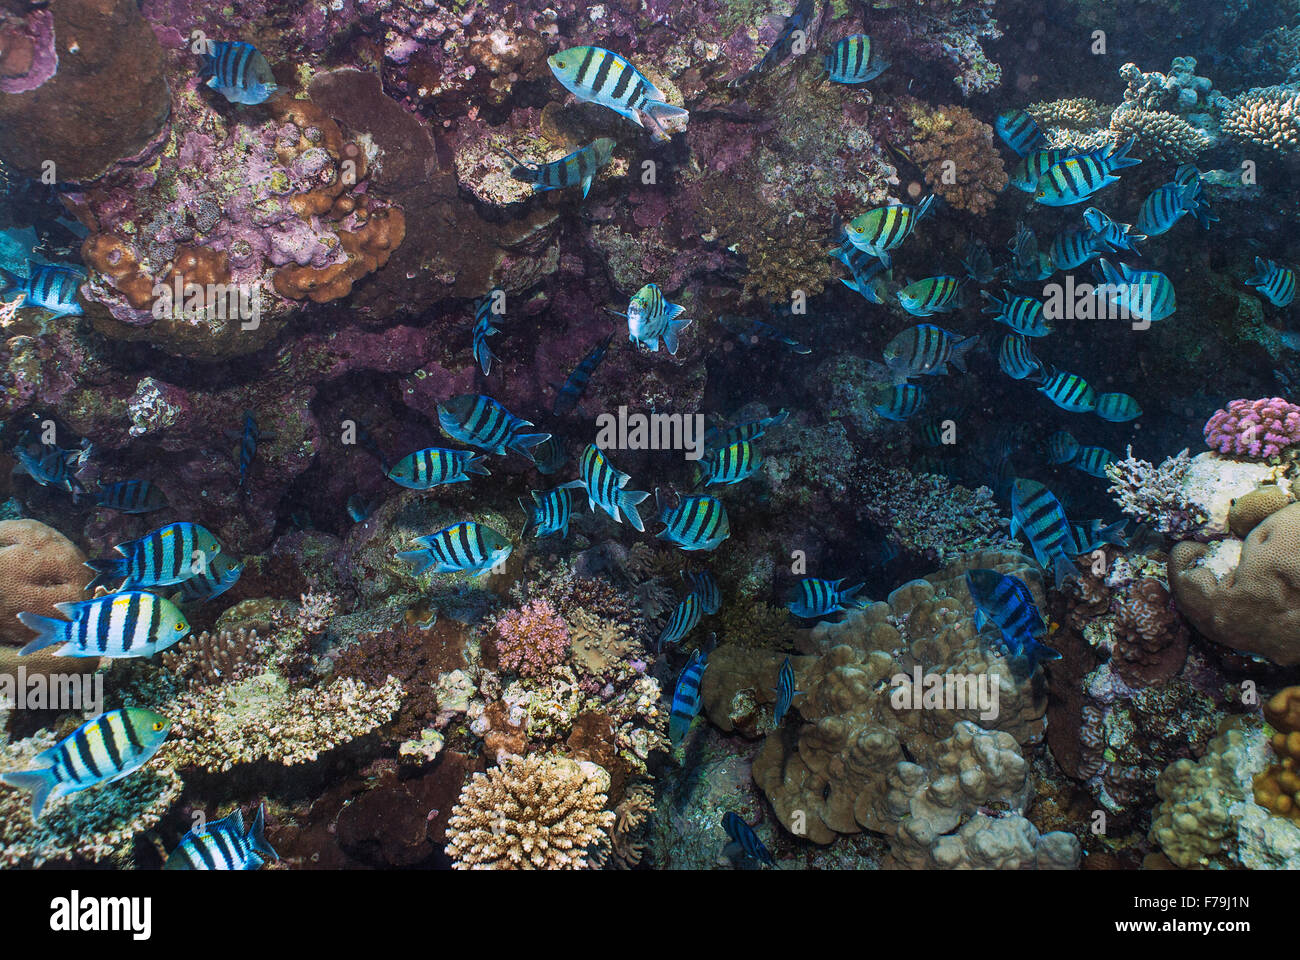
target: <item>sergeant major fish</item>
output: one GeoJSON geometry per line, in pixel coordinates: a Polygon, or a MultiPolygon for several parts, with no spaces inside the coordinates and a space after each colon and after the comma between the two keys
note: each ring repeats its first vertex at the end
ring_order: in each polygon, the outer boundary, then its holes
{"type": "Polygon", "coordinates": [[[683,571],[681,575],[690,586],[692,592],[700,598],[703,614],[710,615],[717,613],[721,605],[721,597],[717,582],[708,571],[688,572],[683,571]]]}
{"type": "Polygon", "coordinates": [[[965,355],[979,343],[978,337],[965,337],[931,324],[918,324],[903,331],[892,339],[885,347],[882,354],[889,368],[897,374],[904,376],[925,375],[946,375],[949,362],[958,370],[965,372],[965,355]]]}
{"type": "Polygon", "coordinates": [[[788,58],[798,35],[806,32],[815,10],[815,0],[799,0],[794,12],[785,19],[775,41],[760,61],[747,72],[729,82],[729,86],[733,88],[744,85],[760,74],[768,72],[778,66],[788,58]]]}
{"type": "Polygon", "coordinates": [[[19,651],[23,656],[61,644],[53,654],[60,657],[121,659],[147,657],[170,647],[189,633],[190,627],[180,610],[168,600],[143,591],[128,591],[103,596],[88,601],[57,603],[54,609],[70,619],[60,620],[26,612],[18,613],[17,618],[37,636],[19,651]]]}
{"type": "Polygon", "coordinates": [[[168,506],[167,498],[160,488],[146,480],[125,480],[101,488],[97,502],[98,506],[119,511],[128,514],[141,514],[155,511],[168,506]]]}
{"type": "Polygon", "coordinates": [[[857,248],[878,258],[886,268],[892,266],[891,251],[903,243],[930,209],[935,199],[932,193],[915,205],[893,203],[867,211],[844,225],[847,238],[857,248]]]}
{"type": "Polygon", "coordinates": [[[99,715],[83,724],[56,745],[38,754],[34,759],[38,766],[32,769],[0,774],[0,782],[32,794],[31,819],[37,823],[47,802],[103,784],[112,783],[124,778],[146,764],[160,748],[170,729],[170,721],[147,709],[128,707],[115,709],[99,715]]]}
{"type": "Polygon", "coordinates": [[[962,306],[962,297],[964,278],[944,275],[925,278],[908,284],[898,291],[896,296],[903,309],[914,316],[927,317],[937,313],[952,311],[962,306]]]}
{"type": "Polygon", "coordinates": [[[1041,363],[1034,357],[1027,340],[1022,334],[1010,333],[1004,336],[999,351],[999,366],[1009,377],[1019,380],[1032,376],[1040,369],[1041,363]]]}
{"type": "Polygon", "coordinates": [[[670,508],[666,507],[656,491],[656,500],[659,507],[658,519],[666,525],[656,536],[675,544],[685,551],[712,550],[730,536],[729,522],[726,510],[722,502],[713,497],[705,495],[689,495],[682,498],[676,507],[670,508]]]}
{"type": "Polygon", "coordinates": [[[704,608],[699,595],[692,591],[678,603],[666,623],[657,640],[656,650],[661,652],[665,646],[680,642],[699,622],[704,608]]]}
{"type": "Polygon", "coordinates": [[[987,315],[994,316],[995,321],[1006,325],[1018,334],[1027,337],[1040,337],[1048,335],[1054,331],[1044,315],[1044,306],[1041,300],[1033,297],[1005,294],[1005,299],[1000,299],[995,295],[986,291],[981,293],[989,302],[982,312],[987,315]]]}
{"type": "Polygon", "coordinates": [[[557,80],[580,100],[605,106],[649,131],[655,142],[665,142],[671,138],[664,125],[665,121],[684,122],[689,116],[688,111],[665,103],[665,95],[626,59],[605,49],[589,46],[580,46],[559,52],[548,58],[548,64],[557,80]]]}
{"type": "Polygon", "coordinates": [[[81,284],[86,281],[85,275],[78,271],[62,266],[41,264],[28,260],[27,265],[27,277],[22,277],[0,267],[0,297],[15,292],[23,295],[22,307],[34,307],[49,311],[53,318],[84,315],[84,311],[78,297],[81,284]]]}
{"type": "Polygon", "coordinates": [[[886,390],[880,402],[875,404],[872,409],[883,419],[899,422],[906,420],[924,408],[928,399],[922,387],[908,383],[902,383],[882,388],[886,390]]]}
{"type": "Polygon", "coordinates": [[[1012,514],[1011,533],[1013,537],[1020,533],[1027,539],[1039,565],[1053,572],[1057,589],[1069,578],[1077,575],[1078,571],[1070,559],[1079,553],[1061,503],[1040,482],[1018,477],[1012,485],[1012,514]]]}
{"type": "Polygon", "coordinates": [[[1106,186],[1119,181],[1114,171],[1141,163],[1140,159],[1128,157],[1128,153],[1136,141],[1135,136],[1119,147],[1103,146],[1082,155],[1061,159],[1046,170],[1038,182],[1035,194],[1036,202],[1049,206],[1065,206],[1082,202],[1106,186]]]}
{"type": "Polygon", "coordinates": [[[1148,325],[1171,316],[1176,311],[1176,298],[1173,284],[1165,274],[1157,271],[1135,269],[1123,263],[1114,266],[1104,259],[1100,259],[1096,267],[1098,283],[1096,294],[1112,304],[1117,304],[1127,313],[1125,319],[1134,319],[1148,325]]]}
{"type": "Polygon", "coordinates": [[[699,481],[697,485],[733,484],[741,482],[751,476],[761,468],[763,461],[762,452],[750,441],[739,441],[716,450],[711,456],[699,462],[699,481]]]}
{"type": "Polygon", "coordinates": [[[629,481],[631,476],[615,469],[603,452],[594,444],[588,444],[580,458],[579,477],[587,492],[590,510],[594,511],[598,505],[614,520],[621,523],[624,516],[637,531],[644,531],[644,524],[635,506],[648,498],[649,493],[645,491],[624,489],[629,481]]]}
{"type": "Polygon", "coordinates": [[[1255,274],[1245,281],[1247,285],[1257,288],[1275,307],[1284,307],[1289,306],[1295,297],[1296,284],[1295,273],[1290,269],[1282,266],[1271,260],[1255,257],[1255,274]]]}
{"type": "Polygon", "coordinates": [[[532,448],[549,438],[550,433],[524,433],[524,429],[534,424],[516,417],[497,401],[485,395],[466,394],[455,397],[438,407],[439,422],[443,433],[453,439],[493,454],[504,455],[511,450],[533,461],[532,448]]]}
{"type": "Polygon", "coordinates": [[[773,690],[776,694],[776,700],[774,710],[774,727],[780,728],[786,714],[791,706],[794,697],[805,692],[796,689],[794,672],[787,656],[778,672],[777,682],[773,690]]]}
{"type": "Polygon", "coordinates": [[[425,448],[407,455],[394,464],[387,477],[404,488],[415,490],[428,490],[440,485],[469,481],[471,475],[489,476],[490,472],[483,465],[484,454],[441,448],[425,448]]]}
{"type": "Polygon", "coordinates": [[[556,416],[566,415],[574,410],[583,395],[592,376],[603,360],[614,335],[610,334],[601,341],[592,347],[558,389],[552,412],[556,416]]]}
{"type": "Polygon", "coordinates": [[[975,625],[978,631],[987,623],[993,623],[999,630],[1002,642],[1013,657],[1022,658],[1024,666],[1012,672],[1025,676],[1032,673],[1040,660],[1059,659],[1062,654],[1040,642],[1047,632],[1047,628],[1028,588],[1019,578],[987,569],[977,569],[966,572],[966,583],[976,605],[975,625]]]}
{"type": "Polygon", "coordinates": [[[527,517],[522,533],[526,537],[531,529],[538,538],[558,533],[562,539],[566,538],[572,511],[572,490],[584,487],[581,481],[573,481],[549,491],[529,491],[533,502],[529,504],[521,497],[519,502],[527,517]]]}
{"type": "Polygon", "coordinates": [[[681,743],[698,713],[701,705],[700,688],[701,680],[707,666],[707,655],[696,649],[680,674],[674,689],[669,720],[669,738],[674,747],[681,743]]]}
{"type": "Polygon", "coordinates": [[[1047,139],[1034,117],[1022,109],[1011,109],[999,114],[994,120],[994,128],[1003,142],[1022,158],[1045,143],[1047,139]]]}
{"type": "Polygon", "coordinates": [[[824,67],[833,82],[851,85],[862,84],[876,78],[892,64],[882,56],[878,43],[874,45],[869,35],[856,34],[844,38],[837,42],[830,53],[824,57],[824,67]]]}
{"type": "Polygon", "coordinates": [[[689,319],[677,319],[684,307],[667,302],[658,286],[652,283],[644,286],[631,298],[625,316],[628,320],[629,340],[646,347],[652,352],[657,352],[661,336],[668,354],[675,355],[679,346],[678,334],[693,321],[689,319]]]}
{"type": "Polygon", "coordinates": [[[775,862],[771,854],[752,829],[736,812],[728,811],[723,818],[722,824],[726,833],[734,845],[744,854],[769,866],[775,866],[775,862]]]}
{"type": "Polygon", "coordinates": [[[1040,385],[1037,389],[1044,394],[1057,406],[1070,412],[1091,412],[1096,406],[1096,392],[1081,376],[1049,367],[1040,371],[1040,385]]]}
{"type": "Polygon", "coordinates": [[[467,573],[474,576],[479,576],[505,561],[511,553],[512,546],[501,534],[489,527],[474,521],[466,521],[450,525],[432,534],[416,538],[413,542],[423,549],[398,552],[396,558],[412,566],[412,574],[419,575],[429,571],[436,573],[467,573]]]}
{"type": "Polygon", "coordinates": [[[163,526],[138,539],[125,542],[114,546],[120,557],[86,561],[86,565],[98,574],[85,588],[92,591],[98,586],[119,583],[118,590],[136,587],[148,588],[179,583],[204,570],[222,550],[221,544],[212,533],[200,525],[189,522],[179,522],[163,526]]]}
{"type": "Polygon", "coordinates": [[[477,304],[472,336],[473,355],[478,362],[484,376],[490,375],[492,363],[500,360],[492,351],[487,339],[501,332],[495,324],[503,314],[501,309],[504,305],[505,292],[495,287],[477,304]]]}
{"type": "Polygon", "coordinates": [[[220,93],[232,104],[257,105],[269,100],[278,90],[271,67],[264,57],[252,44],[238,41],[218,41],[211,45],[199,78],[210,88],[220,93]]]}
{"type": "Polygon", "coordinates": [[[1071,530],[1081,554],[1089,554],[1107,544],[1123,548],[1128,545],[1125,537],[1126,519],[1107,526],[1103,520],[1095,519],[1084,524],[1071,522],[1071,530]]]}
{"type": "Polygon", "coordinates": [[[525,163],[508,151],[504,151],[516,165],[511,172],[512,178],[532,184],[535,193],[581,185],[583,199],[587,196],[594,178],[609,161],[617,144],[612,138],[598,138],[586,146],[562,158],[542,165],[525,163]]]}
{"type": "Polygon", "coordinates": [[[244,564],[225,553],[220,553],[206,564],[200,572],[181,582],[178,590],[171,598],[173,603],[205,602],[213,599],[229,590],[239,580],[244,564]]]}
{"type": "Polygon", "coordinates": [[[209,823],[203,828],[190,828],[164,864],[164,870],[256,870],[269,860],[279,861],[279,856],[265,839],[265,805],[260,805],[250,827],[246,831],[241,810],[237,808],[226,817],[209,823]]]}
{"type": "Polygon", "coordinates": [[[845,579],[827,580],[821,578],[805,577],[789,589],[785,596],[785,605],[794,615],[804,619],[821,619],[849,609],[864,606],[855,598],[864,585],[860,583],[848,588],[842,588],[845,579]]]}

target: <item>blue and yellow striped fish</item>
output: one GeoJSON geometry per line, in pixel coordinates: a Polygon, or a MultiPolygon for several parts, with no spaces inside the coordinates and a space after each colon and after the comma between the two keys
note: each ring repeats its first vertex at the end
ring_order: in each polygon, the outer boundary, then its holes
{"type": "Polygon", "coordinates": [[[176,584],[205,571],[222,549],[220,542],[207,528],[190,522],[178,522],[161,527],[136,540],[128,541],[114,546],[120,557],[87,561],[86,565],[98,574],[85,588],[92,592],[96,587],[118,582],[118,590],[139,587],[146,588],[176,584]]]}
{"type": "Polygon", "coordinates": [[[1247,285],[1257,288],[1275,307],[1285,307],[1291,304],[1295,295],[1296,281],[1294,272],[1289,268],[1284,267],[1271,260],[1255,257],[1255,275],[1245,281],[1247,285]]]}
{"type": "Polygon", "coordinates": [[[909,376],[920,375],[946,375],[949,361],[957,370],[965,372],[965,355],[979,343],[978,337],[965,337],[931,324],[918,324],[903,331],[892,339],[883,349],[882,354],[889,368],[899,375],[909,376]]]}
{"type": "Polygon", "coordinates": [[[699,468],[699,479],[696,485],[735,484],[747,479],[761,468],[763,461],[763,454],[752,441],[738,441],[717,450],[709,457],[700,461],[699,468]]]}
{"type": "Polygon", "coordinates": [[[416,538],[412,541],[423,548],[418,550],[398,552],[395,558],[411,565],[413,575],[419,575],[429,571],[433,573],[468,573],[475,576],[481,575],[508,558],[513,548],[505,537],[491,528],[474,521],[466,521],[453,524],[432,534],[416,538]]]}
{"type": "Polygon", "coordinates": [[[558,533],[562,539],[566,538],[572,511],[572,490],[584,488],[581,481],[572,481],[549,491],[529,491],[533,502],[529,504],[521,497],[519,502],[527,517],[522,533],[526,537],[531,530],[538,538],[558,533]]]}
{"type": "Polygon", "coordinates": [[[706,432],[706,446],[711,450],[734,443],[761,439],[767,431],[786,422],[789,417],[788,411],[782,410],[773,416],[740,423],[721,432],[713,428],[706,432]]]}
{"type": "Polygon", "coordinates": [[[903,309],[914,316],[927,317],[937,313],[948,312],[962,306],[965,279],[948,275],[942,275],[925,278],[908,284],[897,292],[897,298],[903,309]]]}
{"type": "Polygon", "coordinates": [[[1113,171],[1139,164],[1141,160],[1127,156],[1137,138],[1131,137],[1126,143],[1116,148],[1104,146],[1084,154],[1059,160],[1044,172],[1037,185],[1035,192],[1035,202],[1049,206],[1068,206],[1084,201],[1106,186],[1119,180],[1113,171]]]}
{"type": "Polygon", "coordinates": [[[1044,144],[1047,139],[1036,120],[1024,109],[1011,109],[1001,113],[995,118],[994,127],[997,133],[1004,143],[1020,156],[1024,157],[1044,144]]]}
{"type": "Polygon", "coordinates": [[[566,379],[563,385],[557,387],[557,394],[553,407],[553,415],[558,416],[566,415],[574,410],[583,395],[592,376],[603,360],[614,335],[610,334],[591,348],[566,379]]]}
{"type": "Polygon", "coordinates": [[[886,281],[889,275],[885,271],[885,264],[878,258],[857,247],[846,237],[840,246],[831,250],[830,254],[846,266],[852,275],[852,279],[839,278],[841,283],[874,304],[883,304],[883,297],[886,281]]]}
{"type": "Polygon", "coordinates": [[[219,596],[231,588],[240,578],[244,564],[228,554],[223,552],[210,560],[203,571],[179,583],[179,589],[171,598],[173,603],[205,602],[219,596]]]}
{"type": "Polygon", "coordinates": [[[425,448],[411,453],[397,461],[387,473],[388,478],[404,488],[415,490],[428,490],[441,485],[469,481],[470,475],[489,476],[489,472],[482,462],[485,455],[468,451],[439,448],[425,448]]]}
{"type": "Polygon", "coordinates": [[[1073,535],[1081,553],[1090,553],[1108,544],[1123,548],[1127,546],[1125,535],[1127,520],[1122,520],[1108,526],[1101,519],[1094,519],[1085,524],[1075,523],[1070,524],[1073,535]]]}
{"type": "Polygon", "coordinates": [[[790,588],[785,595],[785,605],[795,616],[805,619],[821,619],[851,608],[862,608],[867,601],[859,601],[856,596],[865,584],[860,583],[848,588],[841,588],[844,578],[833,580],[811,577],[805,577],[790,588]]]}
{"type": "Polygon", "coordinates": [[[674,689],[669,720],[669,740],[675,747],[681,743],[698,713],[701,705],[700,686],[707,664],[707,655],[697,649],[692,652],[691,658],[681,672],[674,689]]]}
{"type": "Polygon", "coordinates": [[[122,779],[147,763],[161,746],[170,729],[170,720],[143,708],[127,707],[108,711],[88,721],[59,743],[37,755],[34,760],[41,766],[30,770],[0,774],[0,782],[32,793],[32,822],[38,821],[47,802],[93,787],[122,779]]]}
{"type": "Polygon", "coordinates": [[[1102,419],[1112,422],[1125,422],[1138,418],[1142,413],[1142,409],[1136,400],[1128,394],[1119,392],[1108,392],[1098,395],[1093,412],[1102,419]]]}
{"type": "Polygon", "coordinates": [[[857,248],[878,258],[886,268],[892,266],[890,251],[902,244],[929,210],[934,200],[934,195],[929,195],[915,205],[893,203],[867,211],[847,223],[844,228],[848,240],[857,248]]]}
{"type": "Polygon", "coordinates": [[[1089,207],[1084,212],[1083,217],[1086,227],[1100,243],[1115,250],[1128,250],[1140,254],[1137,244],[1147,239],[1146,235],[1132,225],[1118,222],[1096,207],[1089,207]]]}
{"type": "Polygon", "coordinates": [[[679,333],[693,321],[689,319],[677,319],[685,307],[668,302],[657,285],[652,283],[644,286],[631,298],[625,316],[628,320],[629,340],[647,348],[652,352],[657,352],[661,336],[668,354],[675,355],[679,345],[679,333]]]}
{"type": "Polygon", "coordinates": [[[18,619],[37,634],[20,652],[24,656],[60,644],[54,655],[62,657],[122,659],[148,657],[175,644],[191,630],[182,612],[171,601],[147,592],[128,591],[103,596],[89,601],[57,603],[55,607],[67,620],[50,618],[27,612],[17,614],[18,619]]]}
{"type": "Polygon", "coordinates": [[[729,521],[725,507],[719,499],[705,495],[688,495],[683,497],[675,508],[666,508],[656,489],[656,501],[659,509],[658,520],[666,525],[656,536],[675,544],[685,551],[713,550],[730,536],[729,521]]]}
{"type": "Polygon", "coordinates": [[[67,267],[37,263],[29,260],[27,264],[27,276],[23,277],[0,267],[0,298],[16,292],[23,295],[22,306],[26,308],[39,308],[49,311],[53,318],[84,315],[84,310],[78,298],[80,287],[87,279],[83,273],[67,267]]]}
{"type": "Polygon", "coordinates": [[[213,44],[206,56],[200,76],[210,88],[222,94],[229,102],[247,105],[261,104],[275,95],[278,89],[271,67],[262,54],[251,43],[220,41],[213,44]]]}
{"type": "Polygon", "coordinates": [[[995,322],[1001,323],[1009,327],[1018,334],[1028,337],[1040,337],[1048,335],[1054,331],[1044,315],[1044,307],[1042,301],[1034,297],[1005,294],[1005,300],[985,291],[983,295],[989,302],[982,313],[994,316],[995,322]]]}
{"type": "Polygon", "coordinates": [[[1079,553],[1064,511],[1056,497],[1042,484],[1025,478],[1017,478],[1012,485],[1012,513],[1011,536],[1023,535],[1030,545],[1039,565],[1053,572],[1057,589],[1070,577],[1076,576],[1078,571],[1070,559],[1079,553]]]}
{"type": "Polygon", "coordinates": [[[279,856],[265,839],[265,805],[260,805],[251,825],[246,832],[241,809],[236,808],[228,817],[207,824],[205,829],[188,831],[164,864],[164,870],[256,870],[269,860],[279,861],[279,856]]]}
{"type": "Polygon", "coordinates": [[[444,434],[453,439],[493,454],[505,455],[509,449],[532,461],[532,448],[549,438],[550,433],[524,433],[523,429],[534,425],[530,422],[516,417],[496,400],[484,395],[467,394],[458,396],[438,406],[439,423],[444,434]]]}
{"type": "Polygon", "coordinates": [[[1098,283],[1096,294],[1113,304],[1118,304],[1127,314],[1127,319],[1134,319],[1150,324],[1171,316],[1176,311],[1176,299],[1174,287],[1169,277],[1158,271],[1134,269],[1121,262],[1117,268],[1104,259],[1100,259],[1096,267],[1098,283]]]}
{"type": "Polygon", "coordinates": [[[736,812],[729,811],[723,817],[722,824],[729,838],[744,854],[769,866],[775,866],[774,858],[765,846],[757,837],[752,828],[736,812]]]}
{"type": "Polygon", "coordinates": [[[474,357],[479,363],[484,376],[490,375],[492,363],[500,360],[492,351],[487,339],[501,332],[495,324],[503,314],[504,298],[504,291],[494,287],[477,305],[472,335],[472,349],[474,357]]]}
{"type": "Polygon", "coordinates": [[[1096,392],[1081,376],[1071,373],[1050,368],[1041,372],[1041,384],[1037,389],[1042,392],[1057,406],[1070,412],[1091,412],[1096,406],[1096,392]]]}
{"type": "Polygon", "coordinates": [[[671,137],[663,125],[665,121],[685,121],[689,115],[686,110],[667,104],[663,93],[623,57],[604,49],[590,46],[580,46],[561,51],[548,58],[548,64],[557,80],[580,100],[605,106],[648,130],[655,142],[665,142],[671,137]]]}
{"type": "Polygon", "coordinates": [[[878,43],[874,44],[869,36],[861,33],[842,38],[824,58],[824,67],[833,82],[851,85],[864,83],[876,78],[892,64],[882,56],[878,43]]]}
{"type": "Polygon", "coordinates": [[[1050,464],[1066,464],[1073,460],[1079,451],[1080,446],[1076,439],[1067,431],[1059,430],[1048,436],[1046,444],[1046,458],[1050,464]]]}
{"type": "Polygon", "coordinates": [[[873,406],[873,410],[884,419],[897,422],[903,422],[924,408],[928,398],[921,387],[908,383],[900,383],[885,388],[882,401],[873,406]]]}
{"type": "Polygon", "coordinates": [[[1024,657],[1022,669],[1013,672],[1023,675],[1031,674],[1040,660],[1060,658],[1061,654],[1052,648],[1044,646],[1040,641],[1047,633],[1047,627],[1026,584],[1018,578],[988,569],[977,569],[966,572],[966,583],[976,605],[975,622],[977,630],[982,630],[987,623],[993,623],[999,630],[1002,643],[1013,657],[1024,657]]]}
{"type": "Polygon", "coordinates": [[[679,642],[699,623],[703,610],[702,600],[695,592],[691,592],[678,603],[658,637],[656,649],[661,652],[665,646],[679,642]]]}
{"type": "Polygon", "coordinates": [[[38,456],[31,453],[25,448],[20,446],[14,449],[14,456],[24,471],[41,486],[51,486],[71,493],[74,503],[78,503],[80,495],[86,491],[75,473],[81,468],[78,462],[81,452],[77,450],[64,450],[56,447],[38,456]]]}
{"type": "Polygon", "coordinates": [[[168,506],[167,498],[161,489],[147,480],[125,480],[102,487],[96,505],[128,514],[141,514],[155,511],[168,506]]]}
{"type": "Polygon", "coordinates": [[[788,656],[787,655],[778,673],[777,683],[773,690],[777,694],[774,710],[774,727],[779,728],[782,724],[785,716],[792,704],[793,698],[805,692],[795,689],[795,675],[788,656]]]}
{"type": "Polygon", "coordinates": [[[1040,368],[1041,364],[1033,354],[1026,338],[1018,333],[1011,333],[1004,336],[999,351],[999,365],[1004,373],[1016,380],[1026,379],[1036,373],[1040,368]]]}
{"type": "Polygon", "coordinates": [[[1092,476],[1104,479],[1108,478],[1104,468],[1115,460],[1112,453],[1104,448],[1093,446],[1081,446],[1076,456],[1070,463],[1074,468],[1092,476]]]}
{"type": "Polygon", "coordinates": [[[1009,177],[1010,184],[1021,191],[1031,193],[1035,192],[1044,173],[1057,163],[1077,154],[1075,148],[1067,146],[1063,148],[1034,149],[1024,156],[1013,170],[1009,177]]]}
{"type": "Polygon", "coordinates": [[[721,605],[721,599],[719,587],[713,576],[707,571],[690,572],[684,571],[680,574],[690,586],[691,590],[700,600],[704,614],[709,615],[717,613],[721,605]]]}
{"type": "Polygon", "coordinates": [[[512,178],[532,184],[535,193],[581,185],[583,199],[587,196],[595,176],[608,163],[617,144],[615,140],[608,138],[599,138],[586,146],[560,159],[542,165],[525,163],[509,152],[504,151],[517,166],[511,171],[512,178]]]}
{"type": "Polygon", "coordinates": [[[595,444],[588,444],[580,458],[579,465],[579,478],[587,492],[589,500],[589,508],[594,512],[598,505],[614,520],[621,523],[624,516],[635,530],[644,531],[644,524],[635,506],[650,496],[646,491],[624,489],[629,481],[630,475],[618,471],[595,444]]]}

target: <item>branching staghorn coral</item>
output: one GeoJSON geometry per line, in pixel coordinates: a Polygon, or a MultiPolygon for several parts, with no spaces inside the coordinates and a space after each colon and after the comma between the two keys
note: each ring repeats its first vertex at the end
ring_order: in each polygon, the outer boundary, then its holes
{"type": "Polygon", "coordinates": [[[1110,129],[1115,132],[1117,141],[1123,141],[1135,136],[1139,151],[1159,159],[1175,163],[1194,161],[1199,154],[1215,145],[1215,137],[1175,114],[1163,111],[1125,107],[1118,108],[1111,116],[1110,129]]]}
{"type": "Polygon", "coordinates": [[[476,773],[463,788],[448,825],[446,851],[456,869],[589,869],[602,863],[609,852],[609,831],[616,821],[615,813],[605,809],[610,781],[608,773],[596,764],[574,761],[559,755],[535,755],[509,760],[485,773],[476,773]]]}
{"type": "Polygon", "coordinates": [[[541,675],[562,662],[569,649],[569,630],[551,601],[540,599],[531,601],[498,617],[492,627],[497,654],[502,667],[526,677],[541,675]]]}
{"type": "Polygon", "coordinates": [[[1167,458],[1157,467],[1151,463],[1134,457],[1130,445],[1125,459],[1111,463],[1105,469],[1112,484],[1107,490],[1125,515],[1153,527],[1158,532],[1177,538],[1188,536],[1208,519],[1183,493],[1182,485],[1193,463],[1186,448],[1176,456],[1167,458]]]}
{"type": "Polygon", "coordinates": [[[1238,142],[1267,148],[1281,154],[1294,154],[1300,151],[1300,84],[1252,89],[1239,95],[1225,105],[1220,122],[1223,131],[1238,142]]]}

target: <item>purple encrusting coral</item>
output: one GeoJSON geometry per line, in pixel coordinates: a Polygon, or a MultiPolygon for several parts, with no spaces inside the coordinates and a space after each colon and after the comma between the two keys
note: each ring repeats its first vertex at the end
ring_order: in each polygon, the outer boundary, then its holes
{"type": "Polygon", "coordinates": [[[564,660],[569,647],[569,632],[567,626],[552,603],[544,599],[531,601],[516,609],[508,611],[498,618],[494,626],[496,651],[502,667],[526,677],[538,676],[564,660]]]}
{"type": "Polygon", "coordinates": [[[1261,459],[1277,456],[1286,448],[1300,441],[1300,407],[1279,397],[1251,401],[1244,399],[1232,400],[1226,409],[1220,409],[1211,416],[1204,429],[1205,441],[1210,448],[1222,453],[1261,459]]]}
{"type": "Polygon", "coordinates": [[[59,60],[56,44],[53,15],[48,9],[32,9],[21,22],[0,22],[0,94],[18,94],[33,90],[42,85],[57,72],[59,60]]]}

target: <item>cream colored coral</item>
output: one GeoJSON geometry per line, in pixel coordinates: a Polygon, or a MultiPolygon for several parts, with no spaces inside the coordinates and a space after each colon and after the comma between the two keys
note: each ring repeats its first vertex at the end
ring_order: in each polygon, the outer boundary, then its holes
{"type": "Polygon", "coordinates": [[[586,869],[603,862],[609,851],[609,832],[616,815],[605,809],[610,781],[609,774],[595,763],[574,761],[561,756],[533,754],[523,758],[507,758],[503,764],[485,773],[476,773],[463,788],[448,824],[446,852],[457,869],[586,869]]]}
{"type": "Polygon", "coordinates": [[[1300,150],[1300,90],[1294,87],[1279,86],[1253,89],[1236,97],[1227,104],[1220,121],[1222,130],[1239,142],[1261,146],[1282,153],[1294,153],[1300,150]]]}
{"type": "Polygon", "coordinates": [[[1161,801],[1155,812],[1149,837],[1176,866],[1189,869],[1227,867],[1238,863],[1256,869],[1300,869],[1300,826],[1281,816],[1273,815],[1253,801],[1252,778],[1269,764],[1271,758],[1264,730],[1253,720],[1234,719],[1211,741],[1200,761],[1180,760],[1169,766],[1156,781],[1156,792],[1161,801]]]}

